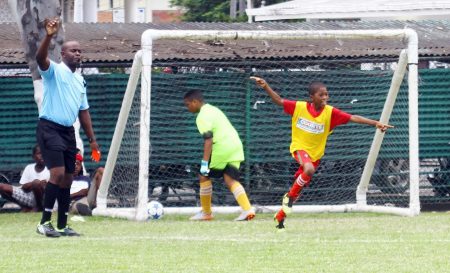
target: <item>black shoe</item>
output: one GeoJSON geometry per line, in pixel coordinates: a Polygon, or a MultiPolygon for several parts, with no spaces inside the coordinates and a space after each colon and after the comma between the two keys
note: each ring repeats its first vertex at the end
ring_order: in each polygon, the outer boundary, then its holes
{"type": "Polygon", "coordinates": [[[51,222],[49,221],[46,222],[42,224],[39,223],[37,226],[36,232],[39,234],[44,235],[47,237],[54,237],[52,238],[60,237],[61,235],[60,233],[55,230],[51,222]]]}
{"type": "Polygon", "coordinates": [[[280,231],[281,231],[285,229],[284,222],[285,219],[280,220],[282,221],[278,221],[278,219],[276,217],[277,213],[276,215],[275,213],[274,220],[277,223],[276,228],[280,231]]]}
{"type": "Polygon", "coordinates": [[[280,230],[281,230],[285,229],[284,222],[284,220],[281,221],[277,223],[279,224],[275,227],[280,230]]]}
{"type": "Polygon", "coordinates": [[[86,216],[92,216],[92,211],[89,207],[88,205],[81,203],[77,203],[75,207],[78,212],[79,215],[86,216]]]}
{"type": "Polygon", "coordinates": [[[66,228],[60,229],[56,229],[57,232],[62,236],[80,236],[80,234],[76,232],[71,228],[68,226],[64,227],[66,228]]]}

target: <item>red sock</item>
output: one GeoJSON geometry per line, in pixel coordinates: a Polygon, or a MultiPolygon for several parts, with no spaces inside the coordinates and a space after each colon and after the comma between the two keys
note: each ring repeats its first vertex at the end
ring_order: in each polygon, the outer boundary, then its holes
{"type": "Polygon", "coordinates": [[[312,178],[304,173],[303,173],[297,177],[294,182],[287,196],[297,199],[303,187],[307,184],[308,184],[311,179],[312,178]]]}
{"type": "Polygon", "coordinates": [[[275,218],[276,218],[278,222],[280,222],[286,218],[286,214],[285,213],[281,208],[276,215],[275,218]]]}

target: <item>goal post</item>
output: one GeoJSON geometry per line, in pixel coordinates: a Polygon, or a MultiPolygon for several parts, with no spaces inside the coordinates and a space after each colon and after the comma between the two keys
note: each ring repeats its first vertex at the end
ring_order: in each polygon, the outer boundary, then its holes
{"type": "MultiPolygon", "coordinates": [[[[116,163],[119,150],[123,137],[130,111],[138,84],[139,78],[141,76],[142,68],[142,51],[139,50],[134,57],[129,78],[119,114],[114,132],[105,166],[105,170],[113,170],[116,163]]],[[[132,208],[121,210],[107,210],[107,204],[108,190],[111,184],[113,172],[111,171],[104,171],[102,178],[101,185],[98,190],[96,204],[97,202],[97,207],[96,211],[99,215],[103,215],[126,218],[133,220],[138,219],[136,213],[136,209],[132,208]]],[[[140,182],[144,188],[146,183],[142,182],[147,179],[140,179],[140,182]]],[[[143,147],[148,146],[147,143],[142,143],[143,147]]],[[[144,134],[147,131],[142,130],[144,134]]],[[[143,140],[148,139],[144,137],[143,140]]],[[[141,175],[145,175],[145,169],[144,173],[141,175]]]]}
{"type": "MultiPolygon", "coordinates": [[[[376,162],[384,135],[385,134],[377,130],[375,134],[361,178],[356,194],[357,206],[364,208],[367,204],[366,195],[368,187],[376,162]]],[[[380,122],[388,124],[400,87],[402,81],[405,74],[408,63],[408,59],[406,51],[402,49],[399,59],[397,68],[394,73],[389,91],[380,118],[380,122]]],[[[417,189],[417,194],[410,194],[410,207],[406,209],[395,209],[388,206],[387,210],[382,207],[373,206],[373,211],[388,211],[397,212],[402,215],[416,215],[420,212],[419,189],[419,165],[418,156],[411,156],[410,159],[411,172],[410,177],[410,181],[417,181],[411,184],[410,191],[413,193],[417,189]],[[413,171],[413,166],[417,165],[417,170],[413,171]]],[[[409,112],[410,130],[414,130],[412,126],[417,127],[417,133],[416,137],[411,136],[411,131],[409,136],[414,138],[409,141],[418,142],[418,122],[411,125],[411,119],[416,118],[418,120],[418,116],[412,114],[411,110],[414,110],[418,112],[418,104],[411,103],[411,100],[418,100],[418,97],[413,95],[412,92],[417,92],[419,91],[409,89],[409,96],[410,107],[409,112]]],[[[409,78],[410,84],[411,87],[411,81],[415,81],[415,85],[417,86],[417,74],[415,78],[409,78]]],[[[411,146],[410,148],[410,152],[414,152],[411,146]]],[[[417,146],[417,150],[416,155],[418,155],[418,143],[417,146]]]]}
{"type": "MultiPolygon", "coordinates": [[[[388,123],[392,115],[408,120],[399,131],[404,135],[396,134],[388,140],[385,161],[380,161],[379,155],[385,135],[377,130],[372,133],[372,143],[359,151],[358,158],[365,158],[364,163],[359,173],[359,182],[354,188],[352,198],[343,199],[332,204],[316,204],[312,201],[305,204],[294,205],[293,212],[345,212],[350,211],[390,213],[411,216],[418,215],[420,211],[419,190],[418,91],[418,40],[416,32],[410,29],[368,30],[331,30],[315,31],[293,30],[279,31],[275,30],[255,31],[251,30],[227,31],[203,30],[159,30],[149,29],[142,34],[141,50],[136,53],[108,156],[102,181],[97,197],[97,208],[93,211],[94,215],[120,217],[141,221],[147,219],[146,205],[153,190],[148,187],[158,172],[157,180],[166,185],[175,192],[178,187],[170,187],[172,182],[178,185],[187,178],[177,176],[180,166],[185,166],[188,173],[190,166],[184,159],[179,159],[179,164],[172,169],[169,161],[159,154],[159,146],[153,143],[160,133],[160,127],[170,127],[169,124],[152,123],[152,107],[155,103],[152,98],[162,94],[182,103],[182,96],[178,93],[172,95],[170,90],[184,88],[192,82],[193,88],[199,86],[212,93],[207,82],[210,77],[213,85],[230,87],[236,77],[248,78],[247,72],[262,74],[281,71],[292,73],[306,73],[314,78],[315,73],[327,79],[328,75],[323,76],[324,70],[334,72],[332,68],[320,69],[316,72],[290,64],[288,69],[271,68],[267,65],[247,63],[239,68],[235,62],[232,68],[212,68],[213,72],[205,73],[212,69],[201,64],[177,64],[186,71],[173,75],[155,74],[157,70],[153,63],[154,43],[159,40],[191,40],[206,41],[235,40],[291,40],[295,41],[324,40],[362,41],[369,40],[392,40],[405,41],[406,45],[395,62],[395,70],[392,75],[388,73],[383,74],[383,86],[387,84],[387,76],[391,77],[388,91],[383,95],[384,106],[374,111],[374,115],[383,122],[388,123]],[[385,193],[390,189],[369,189],[375,174],[381,179],[398,181],[400,176],[405,180],[405,173],[407,182],[402,201],[395,200],[396,192],[386,194],[388,201],[379,201],[382,193],[375,193],[373,197],[367,198],[368,191],[385,193]],[[402,141],[407,143],[407,155],[398,159],[395,154],[402,141]],[[401,110],[394,110],[398,96],[405,100],[401,110]],[[162,84],[151,81],[157,76],[170,82],[162,84]],[[231,78],[215,76],[224,73],[240,73],[245,75],[233,74],[231,78]],[[125,161],[117,157],[123,149],[127,155],[125,161]],[[155,172],[152,166],[153,161],[162,161],[155,172]],[[202,74],[199,80],[190,80],[197,74],[202,74]],[[139,82],[139,75],[141,92],[135,92],[139,82]],[[127,134],[132,134],[128,142],[124,143],[127,134]],[[115,176],[123,176],[117,182],[115,176]],[[155,93],[154,86],[161,89],[155,93]],[[407,205],[403,199],[408,196],[407,205]],[[131,115],[135,115],[135,119],[131,120],[131,115]],[[383,171],[390,170],[389,175],[383,171]]],[[[266,101],[256,96],[252,98],[252,87],[239,81],[241,85],[232,95],[243,99],[246,107],[245,121],[239,133],[244,137],[246,160],[256,164],[247,163],[243,168],[248,183],[246,187],[252,188],[251,183],[265,183],[264,172],[271,168],[272,163],[251,155],[252,143],[266,149],[267,145],[253,140],[251,132],[259,130],[258,124],[247,121],[248,116],[259,116],[262,112],[250,112],[266,101]],[[261,176],[254,174],[263,172],[261,176]]],[[[281,197],[279,196],[268,202],[251,202],[262,212],[272,212],[279,209],[281,197]]],[[[183,205],[165,206],[165,213],[192,213],[200,210],[196,205],[183,205]]],[[[239,207],[228,205],[223,206],[213,205],[213,211],[226,213],[237,212],[239,207]]],[[[200,148],[176,137],[177,141],[185,146],[186,151],[200,148]]],[[[292,182],[290,177],[283,176],[285,192],[292,182]]],[[[288,153],[288,142],[284,149],[275,151],[281,156],[288,153]]],[[[274,172],[287,163],[277,162],[274,172]]],[[[348,77],[348,71],[344,71],[335,77],[348,77]]],[[[193,130],[190,128],[178,134],[192,134],[193,130]]],[[[379,95],[366,92],[363,96],[373,96],[379,99],[379,95]]],[[[279,185],[271,184],[267,190],[269,192],[279,185]]],[[[349,145],[340,143],[339,151],[349,145]]],[[[362,73],[360,69],[352,73],[358,76],[362,73]]],[[[348,95],[343,91],[342,98],[346,100],[348,95]]],[[[351,65],[343,64],[335,67],[341,66],[345,69],[351,65]]],[[[279,175],[274,175],[269,179],[276,180],[279,175]]],[[[376,78],[377,74],[373,73],[369,77],[376,78]]],[[[342,173],[344,169],[338,169],[336,173],[342,173]]],[[[337,180],[348,181],[347,177],[337,180]]],[[[298,82],[291,84],[297,88],[298,82]]],[[[180,147],[172,145],[173,150],[180,147]]],[[[341,164],[336,160],[335,165],[341,164]]],[[[334,96],[331,90],[330,97],[334,96]]]]}

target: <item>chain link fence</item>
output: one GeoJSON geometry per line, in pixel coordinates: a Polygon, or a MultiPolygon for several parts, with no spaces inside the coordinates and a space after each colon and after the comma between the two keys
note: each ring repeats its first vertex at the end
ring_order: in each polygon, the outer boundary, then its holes
{"type": "MultiPolygon", "coordinates": [[[[445,63],[438,60],[432,60],[429,65],[435,69],[421,69],[419,73],[420,79],[419,87],[420,149],[420,194],[422,205],[427,206],[450,203],[450,167],[449,163],[450,151],[450,104],[450,72],[445,63]]],[[[31,150],[35,142],[35,128],[38,114],[34,98],[33,84],[28,68],[22,65],[12,66],[0,66],[0,103],[4,106],[0,115],[0,171],[10,183],[18,183],[22,169],[31,162],[31,150]]],[[[131,63],[125,63],[109,64],[85,64],[80,71],[85,77],[88,83],[88,98],[90,103],[94,129],[98,139],[104,155],[101,165],[104,165],[123,96],[126,87],[131,63]]],[[[193,198],[197,195],[196,190],[196,180],[189,177],[189,170],[182,170],[183,177],[175,181],[173,185],[169,183],[150,185],[150,193],[161,198],[167,202],[178,202],[184,193],[193,198]],[[192,182],[186,183],[179,183],[184,179],[192,182]]],[[[255,186],[257,191],[265,187],[268,191],[274,188],[273,180],[269,179],[267,173],[274,173],[278,167],[268,162],[260,162],[251,166],[251,171],[254,178],[250,193],[255,186]]],[[[375,62],[368,60],[360,69],[372,71],[387,69],[391,69],[391,62],[375,62]]],[[[174,64],[161,62],[155,64],[155,71],[163,73],[173,73],[174,64]]],[[[201,72],[192,70],[187,65],[178,67],[178,73],[193,74],[201,72]]],[[[89,172],[93,171],[98,165],[86,161],[86,167],[89,172]]],[[[171,166],[166,164],[159,172],[163,175],[172,170],[171,166]]],[[[85,144],[85,150],[89,151],[89,147],[85,144]]],[[[262,193],[259,198],[265,198],[262,193]]],[[[226,203],[226,199],[219,200],[226,203]]],[[[87,142],[82,134],[85,143],[87,142]]],[[[402,172],[401,167],[398,171],[402,172]]]]}

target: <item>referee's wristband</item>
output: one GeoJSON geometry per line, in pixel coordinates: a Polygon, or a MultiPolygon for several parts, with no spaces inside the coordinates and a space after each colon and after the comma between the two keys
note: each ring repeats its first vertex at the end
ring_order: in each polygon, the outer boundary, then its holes
{"type": "Polygon", "coordinates": [[[95,140],[95,138],[89,138],[88,141],[90,143],[94,142],[95,140]]]}

